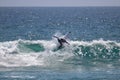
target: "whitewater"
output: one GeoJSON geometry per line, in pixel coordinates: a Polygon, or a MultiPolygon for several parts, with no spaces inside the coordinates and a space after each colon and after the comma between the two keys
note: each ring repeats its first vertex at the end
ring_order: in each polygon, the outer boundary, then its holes
{"type": "Polygon", "coordinates": [[[47,67],[54,66],[54,67],[59,64],[59,67],[61,63],[61,67],[63,64],[66,65],[72,64],[73,66],[77,64],[80,65],[85,65],[83,64],[87,62],[85,61],[90,61],[91,64],[90,65],[98,66],[100,64],[98,63],[107,64],[109,60],[109,63],[113,63],[112,67],[113,65],[114,67],[114,61],[118,63],[120,62],[120,43],[115,41],[107,41],[100,39],[101,40],[85,41],[69,41],[70,45],[65,45],[64,48],[60,49],[57,50],[58,45],[55,40],[23,40],[19,39],[21,40],[8,41],[4,42],[0,42],[0,66],[7,67],[19,67],[32,66],[36,66],[47,67]]]}

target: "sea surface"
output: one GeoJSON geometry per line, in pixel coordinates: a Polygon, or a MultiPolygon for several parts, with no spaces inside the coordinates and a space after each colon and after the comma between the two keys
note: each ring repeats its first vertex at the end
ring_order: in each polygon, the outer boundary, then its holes
{"type": "Polygon", "coordinates": [[[0,80],[120,80],[120,7],[0,7],[0,80]],[[67,40],[70,45],[64,44],[64,48],[58,49],[59,44],[53,36],[64,37],[68,32],[72,32],[67,36],[67,40]]]}

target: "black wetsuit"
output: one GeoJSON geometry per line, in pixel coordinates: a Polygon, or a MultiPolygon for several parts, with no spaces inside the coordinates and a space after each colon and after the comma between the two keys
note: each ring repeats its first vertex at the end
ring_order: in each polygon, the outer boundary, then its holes
{"type": "Polygon", "coordinates": [[[63,43],[67,43],[68,42],[64,39],[60,38],[60,40],[58,37],[58,41],[60,45],[59,44],[59,48],[62,48],[63,47],[63,43]]]}

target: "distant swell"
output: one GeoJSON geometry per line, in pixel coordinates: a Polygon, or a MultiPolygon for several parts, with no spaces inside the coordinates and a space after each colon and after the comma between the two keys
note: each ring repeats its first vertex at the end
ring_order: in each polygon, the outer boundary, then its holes
{"type": "Polygon", "coordinates": [[[65,45],[65,47],[61,49],[57,49],[58,45],[54,40],[49,41],[45,40],[38,40],[34,41],[24,40],[15,40],[17,41],[0,42],[0,66],[10,67],[17,66],[36,66],[47,66],[54,63],[55,64],[59,64],[59,62],[62,63],[60,62],[67,64],[72,62],[72,64],[76,64],[81,60],[101,60],[107,61],[107,60],[111,61],[116,60],[118,63],[120,59],[120,43],[118,42],[112,41],[96,40],[88,42],[89,41],[69,41],[70,43],[70,45],[65,45]]]}

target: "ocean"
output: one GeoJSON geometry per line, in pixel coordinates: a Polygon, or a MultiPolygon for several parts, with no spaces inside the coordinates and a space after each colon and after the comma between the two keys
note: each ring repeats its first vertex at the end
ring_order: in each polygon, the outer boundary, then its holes
{"type": "Polygon", "coordinates": [[[120,80],[120,7],[0,7],[0,80],[120,80]],[[67,40],[70,45],[64,44],[64,48],[58,49],[59,44],[53,36],[64,37],[67,32],[72,32],[67,36],[67,40]]]}

